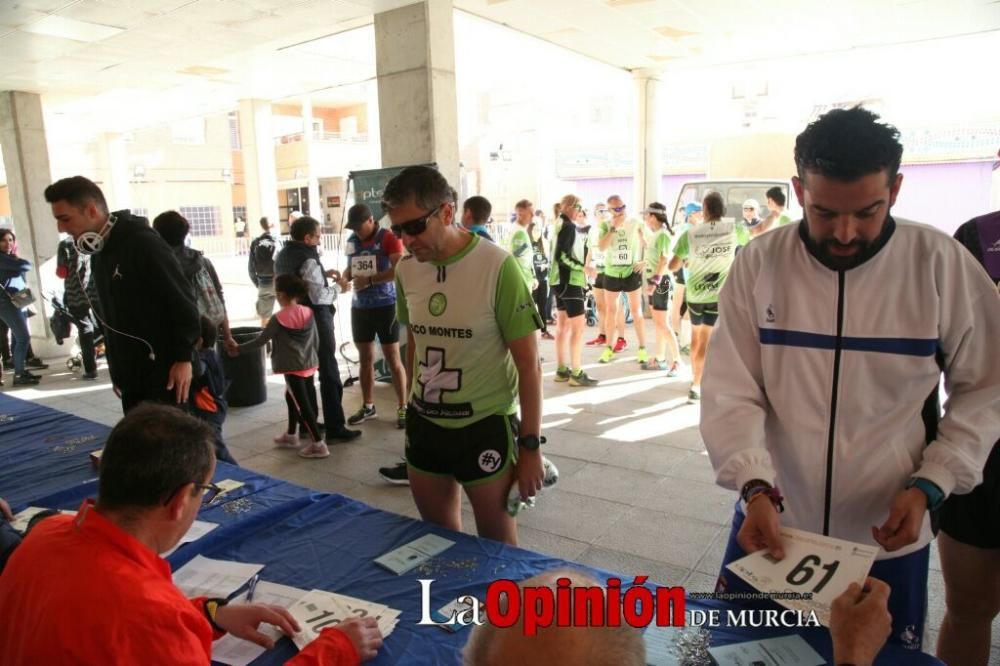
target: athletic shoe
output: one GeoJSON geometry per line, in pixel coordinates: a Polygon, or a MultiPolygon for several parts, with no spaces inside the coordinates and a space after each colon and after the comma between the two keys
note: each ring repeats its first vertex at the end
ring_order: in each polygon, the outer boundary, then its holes
{"type": "Polygon", "coordinates": [[[555,339],[553,335],[546,330],[541,332],[541,338],[544,340],[553,340],[555,339]]]}
{"type": "Polygon", "coordinates": [[[49,368],[49,365],[45,363],[38,357],[34,357],[32,358],[26,359],[26,366],[31,368],[36,369],[44,370],[49,368]]]}
{"type": "Polygon", "coordinates": [[[680,350],[681,354],[690,355],[691,350],[690,346],[686,345],[680,347],[680,350]]]}
{"type": "Polygon", "coordinates": [[[382,467],[378,470],[381,477],[388,483],[395,485],[409,485],[407,463],[404,461],[390,467],[382,467]]]}
{"type": "Polygon", "coordinates": [[[607,340],[605,334],[601,334],[597,336],[597,337],[590,341],[586,342],[586,346],[602,346],[607,345],[607,340]]]}
{"type": "Polygon", "coordinates": [[[28,373],[26,370],[23,374],[14,376],[13,386],[33,386],[39,384],[41,377],[28,373]]]}
{"type": "Polygon", "coordinates": [[[572,387],[583,387],[596,386],[599,382],[595,379],[589,377],[586,373],[581,370],[578,374],[571,374],[569,381],[569,385],[572,387]]]}
{"type": "Polygon", "coordinates": [[[628,348],[628,343],[623,337],[619,337],[616,342],[613,349],[613,353],[619,353],[623,351],[628,348]]]}
{"type": "Polygon", "coordinates": [[[598,359],[599,363],[609,363],[612,361],[614,352],[612,348],[608,345],[603,351],[601,355],[598,359]]]}
{"type": "Polygon", "coordinates": [[[546,457],[542,456],[542,463],[544,472],[543,485],[543,490],[551,487],[557,483],[559,476],[558,468],[546,457]]]}
{"type": "Polygon", "coordinates": [[[567,367],[562,367],[557,369],[554,379],[557,382],[566,382],[570,380],[571,375],[571,371],[567,367]]]}
{"type": "Polygon", "coordinates": [[[648,371],[663,371],[668,369],[664,362],[655,358],[650,361],[645,362],[641,363],[641,369],[648,371]]]}
{"type": "Polygon", "coordinates": [[[639,363],[642,364],[646,363],[648,360],[648,353],[644,347],[640,347],[637,351],[636,358],[639,363]]]}
{"type": "Polygon", "coordinates": [[[298,454],[300,457],[307,458],[325,458],[330,456],[330,452],[328,446],[323,442],[312,442],[299,449],[298,454]]]}
{"type": "Polygon", "coordinates": [[[375,406],[368,407],[363,405],[353,414],[347,419],[348,424],[352,425],[356,425],[366,420],[375,419],[377,415],[375,406]]]}
{"type": "Polygon", "coordinates": [[[295,434],[283,433],[272,440],[281,448],[299,448],[300,445],[298,436],[295,434]]]}
{"type": "Polygon", "coordinates": [[[98,378],[98,374],[96,370],[93,372],[88,373],[86,372],[81,375],[81,380],[95,380],[98,378]]]}
{"type": "Polygon", "coordinates": [[[676,377],[680,374],[681,370],[681,366],[678,361],[674,361],[671,365],[667,373],[667,377],[676,377]]]}
{"type": "Polygon", "coordinates": [[[407,407],[400,407],[397,411],[397,429],[405,429],[406,423],[406,417],[407,407]]]}
{"type": "Polygon", "coordinates": [[[700,402],[701,396],[700,390],[700,386],[696,386],[692,385],[690,389],[688,398],[689,402],[694,403],[700,402]]]}
{"type": "Polygon", "coordinates": [[[339,431],[328,432],[325,437],[326,444],[333,444],[352,441],[360,437],[362,433],[360,430],[350,430],[342,427],[339,431]]]}

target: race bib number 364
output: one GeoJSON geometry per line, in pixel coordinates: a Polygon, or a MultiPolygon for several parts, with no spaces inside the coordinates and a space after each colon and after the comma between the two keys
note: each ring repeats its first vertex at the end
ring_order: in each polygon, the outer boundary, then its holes
{"type": "Polygon", "coordinates": [[[373,255],[352,256],[351,263],[351,273],[352,277],[370,277],[377,274],[377,257],[373,255]]]}

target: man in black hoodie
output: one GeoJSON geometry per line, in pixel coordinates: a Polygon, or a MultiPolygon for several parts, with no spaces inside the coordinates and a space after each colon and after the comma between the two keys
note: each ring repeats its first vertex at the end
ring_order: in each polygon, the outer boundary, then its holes
{"type": "Polygon", "coordinates": [[[91,255],[98,298],[95,309],[105,326],[107,354],[112,380],[120,395],[125,413],[144,400],[186,404],[192,376],[192,359],[195,343],[200,334],[199,313],[192,289],[171,249],[150,227],[146,218],[133,216],[127,209],[110,214],[103,194],[97,185],[81,175],[58,181],[46,188],[45,195],[61,231],[73,237],[80,252],[91,255]]]}

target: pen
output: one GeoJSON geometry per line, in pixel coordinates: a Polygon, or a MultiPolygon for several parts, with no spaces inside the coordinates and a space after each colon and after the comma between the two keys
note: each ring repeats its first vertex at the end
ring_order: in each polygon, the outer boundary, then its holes
{"type": "Polygon", "coordinates": [[[247,593],[246,599],[247,603],[252,602],[255,590],[260,577],[259,574],[255,574],[250,580],[247,593]]]}

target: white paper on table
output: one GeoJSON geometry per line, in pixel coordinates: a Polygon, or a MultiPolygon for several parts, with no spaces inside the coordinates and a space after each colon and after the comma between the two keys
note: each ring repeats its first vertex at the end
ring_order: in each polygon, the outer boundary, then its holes
{"type": "Polygon", "coordinates": [[[375,617],[383,638],[388,637],[397,625],[400,611],[378,603],[320,590],[312,590],[289,609],[303,630],[293,639],[300,650],[316,638],[323,629],[335,627],[347,619],[366,617],[375,617]]]}
{"type": "Polygon", "coordinates": [[[11,524],[14,529],[22,534],[27,528],[28,524],[33,516],[48,509],[41,507],[30,506],[14,515],[14,519],[11,524]]]}
{"type": "Polygon", "coordinates": [[[680,666],[679,658],[674,650],[675,642],[683,628],[671,626],[659,626],[654,624],[648,627],[643,635],[646,651],[646,666],[680,666]]]}
{"type": "Polygon", "coordinates": [[[319,633],[324,629],[330,627],[335,627],[352,616],[337,600],[335,594],[319,590],[311,590],[294,605],[289,610],[300,626],[301,630],[293,639],[297,647],[301,650],[318,637],[319,633]]]}
{"type": "MultiPolygon", "coordinates": [[[[212,660],[232,666],[245,666],[265,652],[264,647],[228,634],[212,643],[212,660]]],[[[255,589],[253,603],[276,605],[289,609],[301,598],[307,594],[306,590],[260,580],[255,589]]],[[[284,636],[283,632],[273,625],[261,624],[258,630],[276,641],[284,636]]],[[[245,601],[237,598],[236,602],[245,601]]]]}
{"type": "Polygon", "coordinates": [[[172,549],[161,555],[164,558],[168,557],[184,544],[194,542],[206,535],[213,530],[218,527],[218,524],[199,520],[195,520],[189,529],[181,539],[172,549]]]}
{"type": "Polygon", "coordinates": [[[752,664],[760,664],[764,666],[824,666],[826,662],[801,636],[792,635],[748,642],[712,648],[708,650],[719,666],[746,666],[752,664]]]}
{"type": "Polygon", "coordinates": [[[813,594],[811,599],[790,599],[774,598],[775,602],[793,610],[814,611],[822,624],[829,627],[830,607],[834,599],[842,593],[854,582],[863,584],[879,551],[878,547],[837,539],[782,526],[781,531],[785,556],[780,562],[773,560],[765,550],[757,551],[726,566],[743,580],[765,593],[784,593],[813,594]]]}
{"type": "Polygon", "coordinates": [[[227,598],[246,583],[251,577],[263,569],[264,565],[211,559],[198,555],[180,569],[173,573],[173,582],[189,597],[205,596],[211,598],[227,598]]]}

